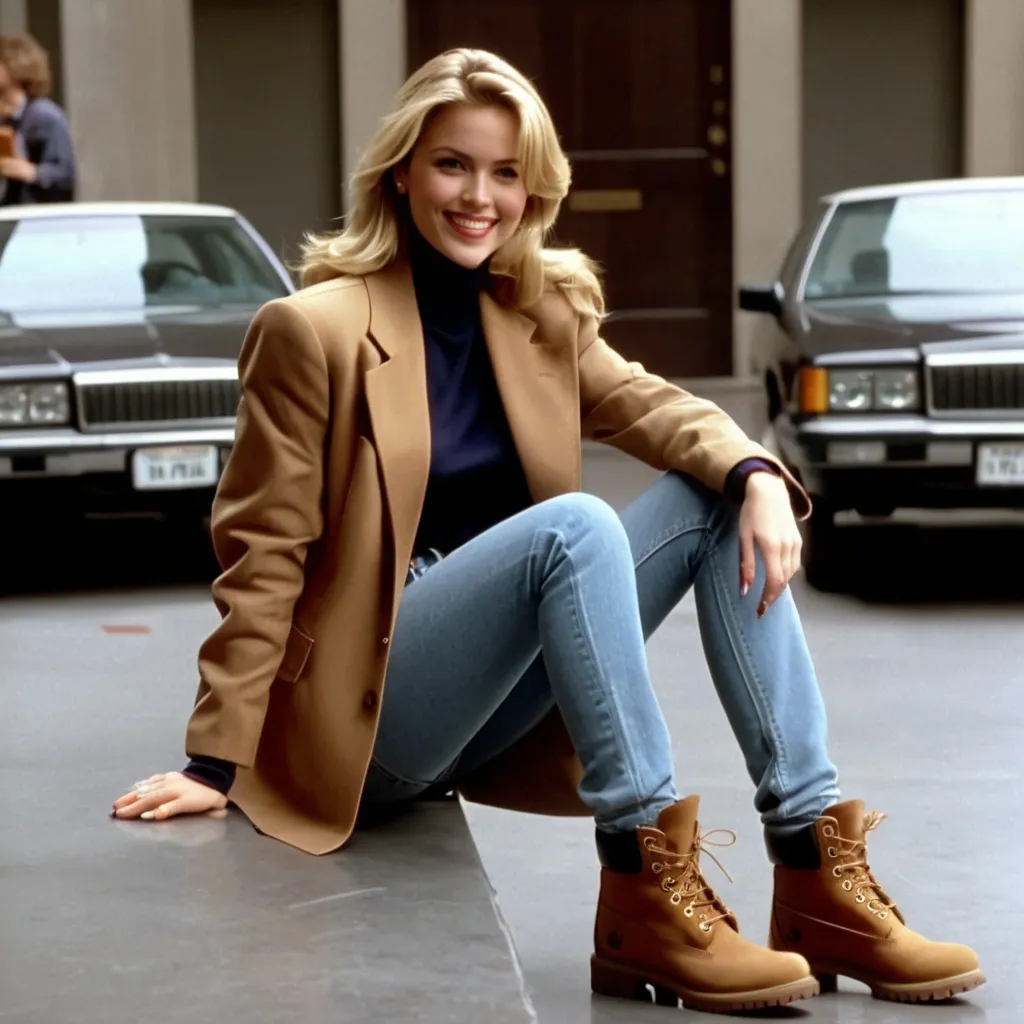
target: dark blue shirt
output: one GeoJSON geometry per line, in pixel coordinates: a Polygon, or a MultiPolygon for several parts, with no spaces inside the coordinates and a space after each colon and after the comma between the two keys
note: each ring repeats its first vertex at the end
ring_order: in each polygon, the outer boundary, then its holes
{"type": "Polygon", "coordinates": [[[531,504],[531,499],[496,383],[481,322],[480,297],[489,273],[487,264],[472,270],[453,263],[414,232],[409,245],[412,273],[424,337],[427,386],[431,428],[431,460],[429,480],[413,553],[421,554],[433,548],[445,554],[531,504]]]}

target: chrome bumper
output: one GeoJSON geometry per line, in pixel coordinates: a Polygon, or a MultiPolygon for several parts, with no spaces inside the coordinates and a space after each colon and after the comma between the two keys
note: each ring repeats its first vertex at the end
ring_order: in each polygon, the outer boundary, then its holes
{"type": "Polygon", "coordinates": [[[83,434],[71,429],[52,431],[0,431],[0,478],[66,477],[97,473],[116,473],[127,471],[129,455],[139,448],[187,445],[213,445],[228,450],[234,442],[234,427],[195,430],[172,430],[83,434]]]}
{"type": "Polygon", "coordinates": [[[1024,439],[1024,419],[1004,420],[936,420],[921,415],[867,416],[837,416],[810,420],[797,424],[785,420],[776,427],[779,440],[787,455],[796,456],[806,465],[825,468],[862,467],[872,465],[882,467],[932,466],[939,467],[968,466],[973,464],[977,442],[1024,439]]]}
{"type": "Polygon", "coordinates": [[[798,430],[801,436],[835,438],[862,437],[873,439],[920,437],[942,439],[959,438],[975,440],[997,437],[1024,437],[1024,419],[1010,420],[937,420],[918,415],[860,416],[837,415],[807,421],[799,425],[798,430]]]}

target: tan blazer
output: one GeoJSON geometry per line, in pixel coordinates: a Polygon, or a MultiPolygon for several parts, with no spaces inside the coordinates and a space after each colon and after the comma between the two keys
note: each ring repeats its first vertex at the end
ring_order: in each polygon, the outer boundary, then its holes
{"type": "MultiPolygon", "coordinates": [[[[187,753],[228,759],[239,765],[230,796],[260,831],[314,854],[340,848],[351,836],[375,736],[391,638],[430,469],[430,430],[422,333],[409,270],[397,264],[364,278],[344,278],[311,287],[261,308],[246,337],[239,364],[243,393],[234,445],[213,505],[212,533],[222,572],[212,591],[223,620],[200,648],[200,687],[185,739],[187,753]]],[[[537,502],[581,488],[581,435],[603,440],[662,470],[683,470],[720,492],[730,469],[746,457],[772,458],[718,408],[625,361],[554,291],[523,314],[484,294],[481,301],[483,327],[501,396],[531,492],[537,502]]],[[[555,714],[461,788],[469,799],[511,808],[553,814],[587,814],[575,791],[581,770],[559,715],[555,714]]],[[[788,477],[798,514],[810,511],[806,494],[788,477]]]]}

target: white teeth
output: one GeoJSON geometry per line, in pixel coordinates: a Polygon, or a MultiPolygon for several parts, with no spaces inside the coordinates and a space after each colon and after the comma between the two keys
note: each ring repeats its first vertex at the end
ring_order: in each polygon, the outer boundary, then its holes
{"type": "Polygon", "coordinates": [[[451,218],[454,223],[469,230],[478,230],[480,231],[488,229],[491,225],[490,221],[471,220],[467,218],[452,216],[451,218]]]}

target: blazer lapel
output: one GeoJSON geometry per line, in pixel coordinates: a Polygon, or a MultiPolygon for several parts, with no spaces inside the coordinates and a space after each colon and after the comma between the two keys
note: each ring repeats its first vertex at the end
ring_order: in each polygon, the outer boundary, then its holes
{"type": "Polygon", "coordinates": [[[418,525],[429,474],[430,456],[430,422],[427,392],[424,343],[411,275],[407,265],[398,264],[365,278],[370,304],[370,334],[387,357],[380,365],[368,371],[365,377],[365,391],[377,453],[393,527],[396,594],[401,592],[418,525]]]}
{"type": "Polygon", "coordinates": [[[541,337],[533,337],[538,326],[532,319],[500,303],[485,292],[481,299],[482,323],[493,369],[511,431],[533,499],[537,502],[580,488],[581,470],[578,379],[572,359],[566,357],[568,350],[541,337]]]}

